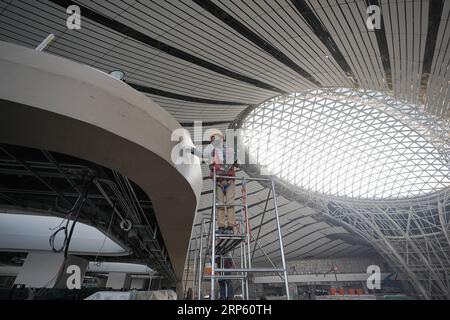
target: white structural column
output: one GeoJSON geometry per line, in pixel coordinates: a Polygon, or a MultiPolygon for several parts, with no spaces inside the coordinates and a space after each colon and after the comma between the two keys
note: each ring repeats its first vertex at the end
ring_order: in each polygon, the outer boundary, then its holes
{"type": "Polygon", "coordinates": [[[106,288],[109,288],[118,290],[123,289],[128,287],[130,282],[130,277],[127,273],[119,272],[110,272],[107,279],[106,288]]]}
{"type": "Polygon", "coordinates": [[[51,288],[55,285],[59,271],[64,261],[64,257],[63,254],[44,252],[37,252],[33,253],[29,253],[23,265],[18,274],[14,283],[20,285],[25,285],[26,287],[39,288],[51,288]]]}
{"type": "Polygon", "coordinates": [[[148,277],[140,277],[132,276],[131,278],[130,285],[130,289],[133,290],[133,289],[138,290],[147,289],[148,285],[146,280],[150,278],[148,277]]]}
{"type": "Polygon", "coordinates": [[[21,285],[25,285],[25,287],[38,288],[51,288],[55,287],[62,288],[67,288],[66,283],[69,277],[71,277],[71,284],[73,277],[78,277],[80,285],[82,283],[87,265],[87,261],[75,256],[71,256],[69,255],[65,262],[63,253],[43,252],[30,252],[25,260],[23,265],[19,270],[16,278],[14,284],[21,285]],[[73,266],[78,267],[76,272],[68,266],[73,266]],[[61,269],[64,263],[64,270],[61,269]]]}

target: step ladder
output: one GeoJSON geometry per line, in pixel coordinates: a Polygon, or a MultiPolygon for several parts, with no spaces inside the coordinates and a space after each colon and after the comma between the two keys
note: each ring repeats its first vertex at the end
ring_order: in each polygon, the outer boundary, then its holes
{"type": "Polygon", "coordinates": [[[194,269],[194,280],[193,287],[194,295],[200,300],[202,296],[202,283],[206,282],[210,284],[210,299],[214,301],[216,293],[216,280],[240,280],[242,298],[249,300],[249,275],[256,273],[276,273],[284,282],[286,293],[286,297],[289,301],[289,292],[287,272],[275,188],[273,180],[265,178],[231,177],[217,176],[214,170],[213,175],[213,200],[211,214],[202,218],[200,235],[196,237],[194,269]],[[247,182],[258,181],[268,192],[262,217],[259,221],[260,226],[264,222],[269,202],[273,203],[272,211],[275,217],[276,229],[281,257],[282,267],[277,267],[259,243],[260,227],[255,238],[252,232],[250,221],[251,217],[248,208],[247,182]],[[241,181],[241,204],[217,204],[216,185],[217,179],[235,180],[236,188],[241,181]],[[217,209],[222,207],[226,210],[227,206],[240,207],[240,214],[236,213],[237,228],[239,232],[232,234],[222,234],[217,232],[217,209]],[[257,246],[272,267],[258,268],[252,266],[252,261],[257,246]],[[224,259],[231,259],[233,268],[224,268],[224,259]],[[206,263],[211,263],[211,274],[204,274],[206,263]],[[216,268],[215,261],[220,260],[220,265],[216,268]],[[209,227],[206,231],[206,223],[209,223],[209,227]]]}

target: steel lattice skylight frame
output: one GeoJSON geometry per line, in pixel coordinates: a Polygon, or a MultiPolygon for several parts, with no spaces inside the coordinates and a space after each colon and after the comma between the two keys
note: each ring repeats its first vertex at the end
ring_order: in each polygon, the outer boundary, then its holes
{"type": "MultiPolygon", "coordinates": [[[[425,141],[430,146],[424,150],[431,150],[432,159],[438,162],[444,171],[438,172],[439,176],[444,178],[441,184],[434,188],[416,188],[416,193],[392,193],[383,197],[366,197],[349,194],[328,194],[317,189],[292,184],[280,177],[276,178],[279,191],[289,198],[308,204],[332,220],[340,224],[366,240],[403,276],[409,281],[420,297],[427,299],[450,299],[450,192],[449,173],[450,159],[449,122],[425,113],[420,107],[397,101],[388,95],[375,91],[327,88],[292,94],[271,99],[261,105],[247,110],[236,122],[235,126],[242,126],[248,154],[258,163],[258,154],[251,146],[271,146],[266,142],[271,140],[257,135],[249,136],[249,130],[253,130],[258,122],[254,115],[260,110],[272,106],[276,103],[281,104],[281,110],[286,111],[286,103],[307,100],[328,99],[339,106],[343,103],[359,102],[364,108],[364,122],[370,117],[372,109],[384,114],[383,119],[391,117],[409,130],[410,137],[417,137],[415,141],[425,141]]],[[[266,109],[268,122],[261,121],[260,124],[276,127],[277,114],[270,120],[266,109]]],[[[253,166],[245,165],[244,169],[251,174],[256,174],[260,170],[253,166]]],[[[419,166],[416,170],[423,171],[432,178],[436,171],[427,172],[428,166],[419,166]]],[[[296,103],[291,103],[301,110],[303,106],[296,103]]],[[[382,136],[387,133],[382,130],[376,133],[382,136]]],[[[285,144],[290,147],[292,142],[286,139],[285,144]]],[[[309,121],[307,125],[315,125],[314,121],[309,121]]],[[[260,167],[268,164],[259,162],[260,167]]],[[[321,139],[320,135],[311,138],[321,139]]],[[[291,121],[291,117],[283,123],[291,121]]],[[[281,152],[275,148],[275,152],[281,152]]],[[[423,152],[418,154],[424,156],[423,152]]]]}
{"type": "Polygon", "coordinates": [[[400,277],[409,280],[419,297],[426,299],[450,299],[450,187],[430,196],[407,200],[382,202],[356,201],[318,197],[310,192],[309,199],[317,209],[333,220],[342,224],[366,240],[400,273],[400,277]]]}
{"type": "Polygon", "coordinates": [[[325,88],[311,90],[273,98],[251,110],[243,121],[244,141],[254,162],[266,167],[268,171],[294,187],[309,190],[326,195],[366,199],[388,199],[411,198],[432,193],[450,185],[450,169],[448,163],[448,124],[422,111],[419,107],[398,101],[380,92],[346,89],[325,88]]]}

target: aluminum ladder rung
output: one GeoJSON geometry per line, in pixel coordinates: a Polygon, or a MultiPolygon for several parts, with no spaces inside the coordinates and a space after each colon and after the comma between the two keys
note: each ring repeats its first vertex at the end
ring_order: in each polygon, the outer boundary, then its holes
{"type": "Polygon", "coordinates": [[[216,238],[219,239],[245,239],[246,235],[232,234],[217,234],[216,232],[216,238]]]}
{"type": "MultiPolygon", "coordinates": [[[[240,280],[246,278],[246,275],[216,275],[215,274],[214,279],[225,279],[236,280],[240,280]]],[[[209,276],[204,276],[201,278],[205,281],[211,281],[212,277],[213,276],[207,275],[209,276]]]]}
{"type": "Polygon", "coordinates": [[[245,205],[241,204],[216,204],[216,207],[220,208],[233,207],[245,207],[245,205]]]}

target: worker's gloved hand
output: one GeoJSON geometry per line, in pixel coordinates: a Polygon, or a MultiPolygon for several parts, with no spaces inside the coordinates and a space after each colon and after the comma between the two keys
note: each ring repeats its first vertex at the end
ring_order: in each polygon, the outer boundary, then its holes
{"type": "Polygon", "coordinates": [[[221,137],[217,136],[215,136],[215,139],[210,143],[216,148],[218,148],[223,146],[223,139],[221,137]]]}

